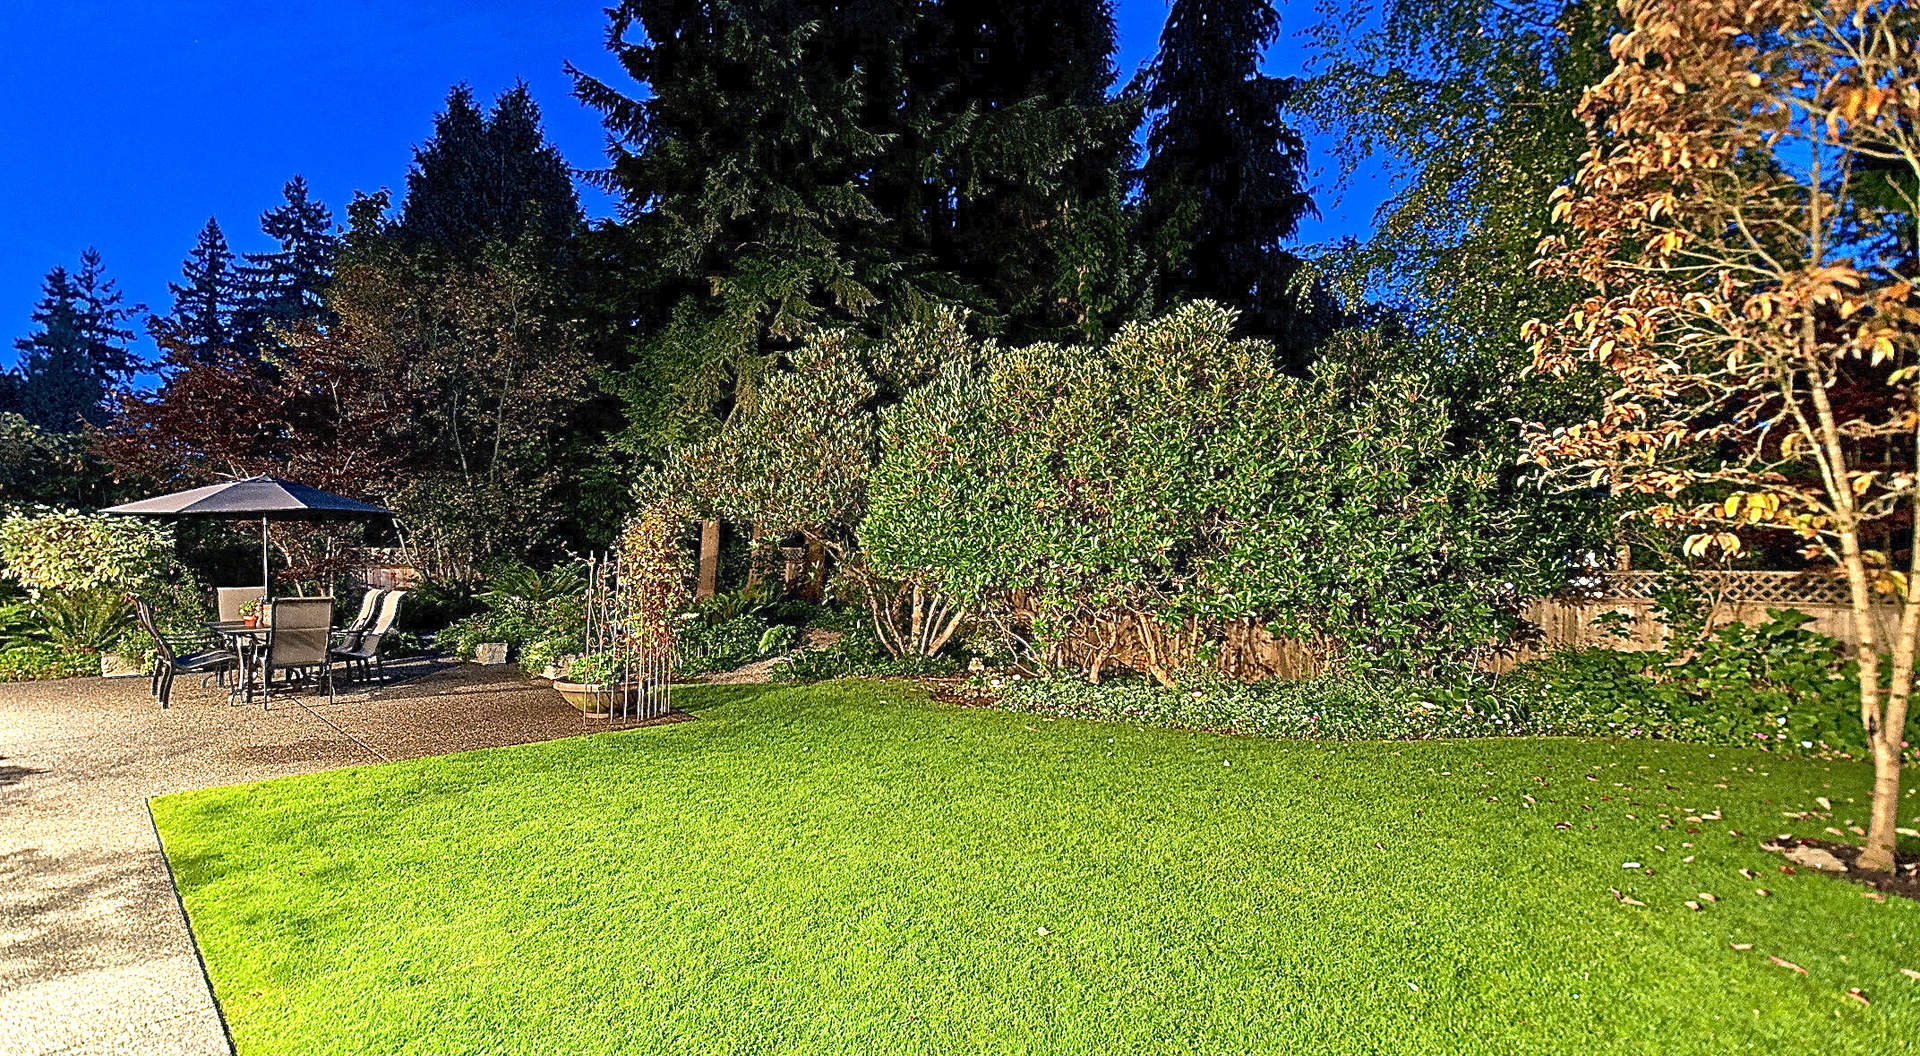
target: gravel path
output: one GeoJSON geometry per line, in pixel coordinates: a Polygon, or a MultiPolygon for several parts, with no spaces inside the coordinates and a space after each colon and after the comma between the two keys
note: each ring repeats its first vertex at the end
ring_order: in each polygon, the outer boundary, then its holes
{"type": "Polygon", "coordinates": [[[139,678],[0,685],[0,1055],[21,1056],[124,1053],[142,1056],[206,1056],[231,1052],[172,886],[147,809],[147,798],[169,792],[381,761],[555,738],[596,730],[546,686],[509,669],[415,661],[390,666],[395,682],[374,694],[277,698],[272,711],[228,705],[224,692],[199,690],[196,679],[177,683],[172,709],[160,711],[139,678]]]}

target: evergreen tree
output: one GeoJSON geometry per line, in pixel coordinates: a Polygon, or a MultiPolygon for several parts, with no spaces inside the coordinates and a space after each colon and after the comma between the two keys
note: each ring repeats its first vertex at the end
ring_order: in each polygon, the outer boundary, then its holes
{"type": "Polygon", "coordinates": [[[324,204],[310,199],[305,177],[296,175],[283,187],[284,203],[261,214],[261,231],[280,245],[278,251],[245,255],[240,271],[242,295],[235,323],[237,344],[253,354],[274,343],[273,331],[283,331],[301,322],[326,319],[322,292],[331,273],[339,241],[333,229],[332,215],[324,204]]]}
{"type": "Polygon", "coordinates": [[[701,6],[672,0],[627,0],[612,12],[611,48],[629,76],[648,90],[632,94],[573,69],[577,96],[602,113],[611,138],[611,167],[599,177],[626,200],[622,221],[603,258],[629,262],[633,299],[623,317],[640,320],[639,363],[625,383],[636,450],[703,432],[750,392],[755,378],[815,327],[845,325],[873,333],[944,303],[971,309],[975,326],[1021,339],[1097,334],[1138,306],[1140,265],[1129,241],[1120,183],[1139,109],[1132,99],[1110,102],[1114,25],[1107,0],[1051,0],[1019,6],[971,0],[753,0],[701,6]]]}
{"type": "Polygon", "coordinates": [[[1297,366],[1316,340],[1312,290],[1300,288],[1300,260],[1281,247],[1314,206],[1304,186],[1305,142],[1282,118],[1296,82],[1260,73],[1261,54],[1278,36],[1280,22],[1270,0],[1174,0],[1146,81],[1146,104],[1153,115],[1142,176],[1141,216],[1144,239],[1160,273],[1164,299],[1209,298],[1243,310],[1243,328],[1274,339],[1297,366]]]}
{"type": "Polygon", "coordinates": [[[396,233],[410,245],[428,245],[459,257],[470,257],[485,243],[518,244],[524,231],[533,231],[537,240],[556,245],[572,237],[584,223],[568,167],[558,150],[544,138],[539,109],[523,81],[496,98],[490,115],[482,115],[466,85],[455,86],[448,95],[445,111],[436,117],[432,137],[416,151],[396,233]]]}
{"type": "Polygon", "coordinates": [[[883,307],[902,312],[961,293],[951,276],[938,273],[898,212],[877,205],[875,183],[900,185],[887,160],[888,145],[932,138],[906,85],[905,51],[915,5],[908,0],[753,0],[709,6],[670,0],[626,0],[611,11],[610,47],[626,73],[647,90],[634,96],[569,66],[578,98],[600,112],[610,134],[610,166],[599,179],[624,197],[621,258],[635,261],[650,333],[626,393],[637,428],[629,438],[638,449],[709,427],[768,361],[819,325],[867,322],[883,307]]]}
{"type": "Polygon", "coordinates": [[[96,249],[84,250],[77,273],[57,265],[45,277],[42,297],[31,315],[37,329],[14,343],[22,358],[17,393],[21,412],[32,424],[53,432],[74,432],[81,423],[98,424],[106,419],[105,399],[138,369],[129,347],[133,334],[125,325],[143,306],[125,304],[116,284],[105,276],[103,263],[96,249]]]}
{"type": "Polygon", "coordinates": [[[233,255],[216,220],[210,217],[182,268],[182,281],[167,284],[174,303],[166,316],[156,316],[149,321],[149,329],[157,338],[163,333],[192,350],[194,358],[207,359],[214,349],[230,347],[235,339],[235,315],[239,307],[239,279],[233,255]]]}
{"type": "Polygon", "coordinates": [[[1134,97],[1110,101],[1116,33],[1111,4],[1105,0],[1047,0],[1015,5],[979,0],[949,0],[925,10],[923,36],[935,42],[913,65],[915,95],[932,101],[937,137],[931,159],[900,158],[910,171],[933,170],[934,180],[920,179],[932,208],[932,254],[988,295],[985,311],[1009,340],[1095,337],[1142,306],[1134,301],[1139,276],[1125,228],[1121,172],[1130,164],[1140,109],[1134,97]]]}

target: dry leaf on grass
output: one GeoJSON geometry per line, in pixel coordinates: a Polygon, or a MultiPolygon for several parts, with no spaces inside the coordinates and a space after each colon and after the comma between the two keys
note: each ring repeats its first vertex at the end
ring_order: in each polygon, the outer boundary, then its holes
{"type": "Polygon", "coordinates": [[[1803,975],[1809,975],[1810,973],[1802,967],[1792,962],[1786,960],[1775,955],[1768,955],[1768,959],[1773,963],[1777,965],[1791,970],[1803,975]]]}

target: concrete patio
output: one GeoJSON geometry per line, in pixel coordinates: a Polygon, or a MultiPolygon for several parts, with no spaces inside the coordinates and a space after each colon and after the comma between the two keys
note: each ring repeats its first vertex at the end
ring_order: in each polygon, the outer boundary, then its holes
{"type": "Polygon", "coordinates": [[[586,721],[544,683],[527,679],[513,668],[486,668],[421,659],[390,665],[391,684],[372,692],[349,689],[330,705],[324,695],[276,697],[272,710],[228,704],[225,693],[182,680],[165,712],[148,697],[144,678],[0,685],[0,1054],[11,1056],[125,1053],[146,1056],[201,1056],[231,1052],[174,892],[148,813],[147,798],[171,792],[361,764],[557,738],[605,728],[586,721]]]}

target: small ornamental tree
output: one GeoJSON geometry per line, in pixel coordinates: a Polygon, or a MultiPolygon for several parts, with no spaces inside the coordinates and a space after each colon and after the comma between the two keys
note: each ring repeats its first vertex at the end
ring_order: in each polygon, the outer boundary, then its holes
{"type": "Polygon", "coordinates": [[[628,631],[637,650],[649,656],[670,652],[678,637],[677,617],[686,604],[684,557],[679,542],[681,520],[675,516],[670,505],[658,504],[641,509],[624,525],[618,544],[624,609],[628,616],[628,631]]]}
{"type": "Polygon", "coordinates": [[[943,649],[962,623],[966,611],[917,572],[876,575],[863,547],[869,480],[879,456],[879,414],[944,364],[974,354],[959,313],[942,309],[875,342],[840,328],[818,331],[764,374],[750,401],[739,404],[716,436],[669,450],[666,466],[642,481],[641,494],[660,502],[676,498],[696,514],[752,525],[762,537],[797,534],[832,556],[842,577],[862,595],[880,642],[893,656],[932,655],[943,649]]]}
{"type": "Polygon", "coordinates": [[[1541,243],[1541,271],[1585,282],[1589,294],[1555,322],[1527,324],[1538,368],[1558,374],[1597,368],[1614,389],[1595,418],[1574,426],[1532,430],[1533,457],[1585,483],[1643,497],[1653,519],[1693,530],[1689,550],[1738,550],[1741,529],[1776,529],[1798,535],[1808,557],[1835,562],[1847,578],[1857,634],[1861,715],[1876,766],[1872,818],[1860,869],[1887,872],[1893,865],[1900,771],[1920,612],[1909,588],[1920,579],[1920,546],[1912,545],[1916,447],[1920,445],[1920,268],[1916,262],[1920,231],[1920,14],[1910,4],[1875,0],[1622,0],[1625,32],[1611,42],[1617,65],[1579,104],[1593,144],[1553,211],[1573,232],[1541,243]],[[1883,639],[1873,611],[1884,602],[1899,614],[1891,642],[1883,639]]]}

